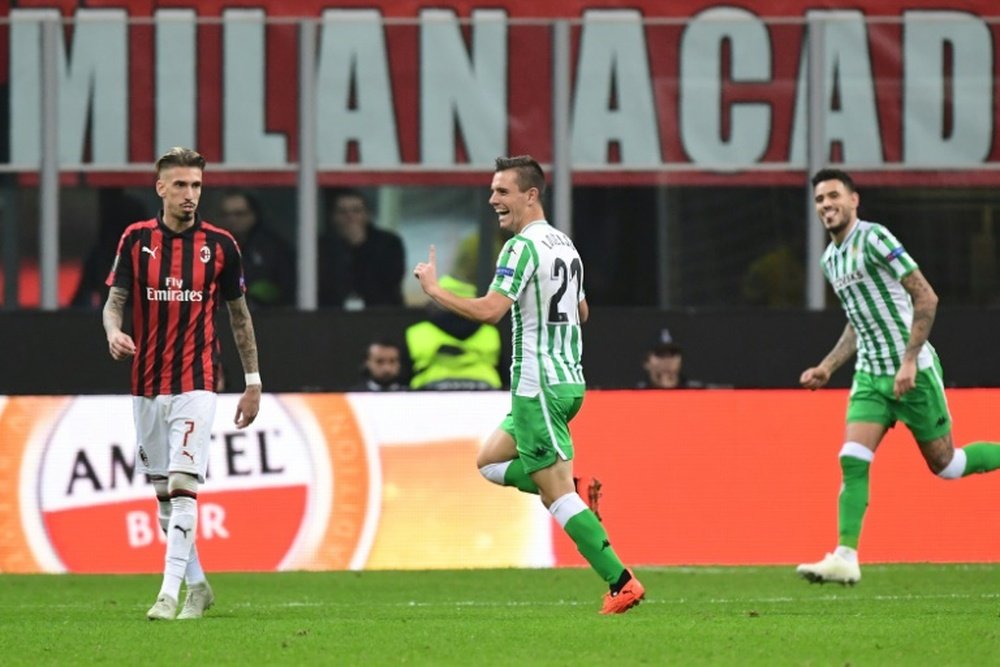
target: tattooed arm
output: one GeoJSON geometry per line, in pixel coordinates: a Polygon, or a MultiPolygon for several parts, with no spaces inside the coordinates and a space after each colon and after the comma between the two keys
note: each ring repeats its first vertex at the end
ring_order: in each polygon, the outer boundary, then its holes
{"type": "Polygon", "coordinates": [[[901,280],[901,284],[910,296],[913,303],[913,319],[910,330],[910,334],[900,368],[895,378],[894,391],[897,398],[914,388],[916,381],[917,367],[916,363],[919,352],[928,339],[935,319],[938,297],[920,270],[916,269],[901,280]]]}
{"type": "MultiPolygon", "coordinates": [[[[233,335],[245,374],[259,374],[257,346],[251,317],[244,296],[227,302],[233,335]]],[[[239,401],[234,421],[238,428],[244,428],[252,423],[258,414],[261,397],[262,386],[259,382],[247,385],[244,392],[239,401]]]]}
{"type": "Polygon", "coordinates": [[[103,309],[102,319],[109,347],[109,352],[113,359],[120,360],[135,354],[135,345],[132,337],[122,331],[125,305],[128,298],[129,292],[122,288],[113,286],[110,289],[107,301],[103,309]]]}
{"type": "Polygon", "coordinates": [[[838,341],[831,350],[817,366],[806,369],[800,377],[800,383],[804,388],[816,389],[825,385],[835,371],[855,354],[857,340],[856,333],[851,324],[848,323],[838,341]]]}

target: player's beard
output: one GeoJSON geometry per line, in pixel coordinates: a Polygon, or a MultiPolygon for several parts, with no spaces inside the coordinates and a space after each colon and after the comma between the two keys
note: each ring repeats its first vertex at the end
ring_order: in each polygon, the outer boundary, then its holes
{"type": "Polygon", "coordinates": [[[831,235],[836,236],[845,230],[850,223],[852,217],[843,211],[838,211],[833,220],[833,224],[827,224],[825,217],[821,219],[827,232],[831,235]]]}

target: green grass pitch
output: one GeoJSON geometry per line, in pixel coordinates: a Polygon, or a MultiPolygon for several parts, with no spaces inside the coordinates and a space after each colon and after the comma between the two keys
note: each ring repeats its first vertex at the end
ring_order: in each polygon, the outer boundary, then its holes
{"type": "Polygon", "coordinates": [[[148,622],[144,614],[158,593],[159,576],[0,575],[0,664],[5,665],[283,665],[672,665],[1000,665],[1000,565],[984,565],[870,565],[863,568],[863,581],[855,587],[811,585],[797,578],[792,567],[638,568],[636,572],[647,588],[647,600],[625,615],[606,617],[597,613],[604,584],[586,569],[211,574],[218,605],[198,621],[148,622]]]}

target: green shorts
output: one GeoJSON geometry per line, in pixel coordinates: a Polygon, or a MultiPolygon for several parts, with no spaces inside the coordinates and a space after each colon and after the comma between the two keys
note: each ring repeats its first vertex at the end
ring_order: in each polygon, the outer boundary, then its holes
{"type": "Polygon", "coordinates": [[[944,390],[940,363],[935,360],[934,366],[918,371],[915,387],[897,400],[893,395],[894,375],[874,375],[863,372],[855,372],[849,399],[846,422],[879,423],[891,429],[897,420],[902,421],[909,429],[918,443],[925,443],[948,434],[952,425],[944,390]]]}
{"type": "Polygon", "coordinates": [[[499,427],[513,437],[525,470],[529,474],[553,465],[558,459],[572,460],[574,455],[572,441],[568,425],[581,408],[583,401],[583,391],[577,388],[561,390],[557,387],[545,389],[534,397],[512,396],[512,408],[499,427]]]}

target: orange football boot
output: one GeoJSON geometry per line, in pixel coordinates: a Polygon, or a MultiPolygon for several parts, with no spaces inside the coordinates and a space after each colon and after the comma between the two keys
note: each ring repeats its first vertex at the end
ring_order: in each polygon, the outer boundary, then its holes
{"type": "Polygon", "coordinates": [[[639,604],[645,595],[645,590],[643,586],[630,570],[629,571],[632,577],[619,591],[617,594],[613,594],[609,591],[603,598],[603,604],[600,614],[619,614],[624,613],[633,607],[639,604]]]}

